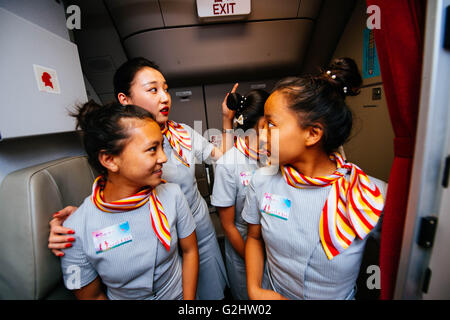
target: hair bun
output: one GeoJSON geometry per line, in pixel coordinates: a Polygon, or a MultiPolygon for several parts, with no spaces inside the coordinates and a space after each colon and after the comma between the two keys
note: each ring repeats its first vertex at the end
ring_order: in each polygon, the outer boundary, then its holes
{"type": "Polygon", "coordinates": [[[353,59],[344,57],[346,58],[338,58],[334,60],[328,67],[325,71],[323,76],[327,78],[330,81],[339,86],[339,90],[342,90],[342,94],[345,96],[357,96],[360,92],[359,88],[362,84],[362,78],[357,65],[353,59]]]}
{"type": "Polygon", "coordinates": [[[95,101],[91,99],[86,103],[82,105],[77,107],[76,111],[69,114],[73,117],[77,119],[77,123],[76,127],[81,129],[85,131],[91,126],[92,126],[92,121],[96,118],[92,116],[100,110],[102,110],[103,107],[95,102],[95,101]]]}
{"type": "Polygon", "coordinates": [[[226,103],[228,108],[231,110],[237,111],[245,106],[245,102],[246,98],[240,94],[238,93],[230,93],[227,98],[227,99],[226,103]]]}

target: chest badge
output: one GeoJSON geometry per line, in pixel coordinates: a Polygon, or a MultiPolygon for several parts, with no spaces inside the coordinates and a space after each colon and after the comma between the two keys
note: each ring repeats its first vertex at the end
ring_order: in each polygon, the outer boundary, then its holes
{"type": "Polygon", "coordinates": [[[254,172],[248,171],[242,171],[244,172],[240,172],[240,183],[244,186],[248,186],[252,177],[253,173],[254,172]]]}
{"type": "Polygon", "coordinates": [[[265,193],[262,201],[261,210],[262,212],[280,219],[284,220],[288,220],[289,215],[291,207],[291,200],[290,200],[279,195],[269,193],[265,193]]]}
{"type": "Polygon", "coordinates": [[[95,250],[97,254],[104,252],[117,247],[124,244],[132,241],[132,237],[128,221],[123,223],[114,225],[92,232],[95,250]]]}

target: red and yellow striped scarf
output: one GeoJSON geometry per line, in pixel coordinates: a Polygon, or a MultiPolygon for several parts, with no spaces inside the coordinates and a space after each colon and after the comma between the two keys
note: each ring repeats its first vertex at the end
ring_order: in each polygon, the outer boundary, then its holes
{"type": "Polygon", "coordinates": [[[384,200],[377,186],[369,180],[368,176],[357,166],[351,163],[346,162],[339,153],[334,153],[329,157],[336,162],[338,169],[330,176],[313,178],[307,177],[299,173],[290,166],[281,166],[281,171],[286,182],[291,186],[297,188],[310,188],[332,186],[332,187],[322,211],[319,229],[321,242],[327,256],[330,260],[348,248],[358,234],[359,239],[364,239],[377,223],[384,207],[384,200]],[[349,173],[350,175],[349,182],[343,177],[349,173]]]}
{"type": "Polygon", "coordinates": [[[188,150],[192,148],[190,136],[186,129],[183,128],[183,126],[171,120],[168,120],[165,127],[162,131],[162,134],[166,136],[172,148],[175,152],[178,160],[188,167],[191,167],[183,154],[182,147],[188,150]]]}
{"type": "Polygon", "coordinates": [[[235,147],[242,153],[249,158],[253,159],[254,160],[258,160],[261,154],[256,150],[248,146],[245,141],[242,137],[238,136],[235,142],[235,147]]]}
{"type": "Polygon", "coordinates": [[[138,208],[149,202],[150,215],[153,229],[156,235],[168,252],[170,249],[170,244],[171,240],[170,229],[167,219],[164,213],[162,205],[160,202],[154,189],[146,188],[131,196],[120,200],[107,203],[104,200],[103,192],[105,184],[105,178],[102,176],[98,176],[95,180],[93,184],[91,200],[98,209],[104,212],[117,213],[133,210],[138,208]]]}

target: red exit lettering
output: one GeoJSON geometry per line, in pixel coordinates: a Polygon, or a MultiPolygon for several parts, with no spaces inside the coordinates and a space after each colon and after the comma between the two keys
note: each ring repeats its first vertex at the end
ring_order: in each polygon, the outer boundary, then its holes
{"type": "Polygon", "coordinates": [[[237,4],[235,3],[222,3],[224,4],[219,3],[215,3],[213,6],[213,14],[215,15],[230,14],[234,14],[234,6],[237,4]]]}

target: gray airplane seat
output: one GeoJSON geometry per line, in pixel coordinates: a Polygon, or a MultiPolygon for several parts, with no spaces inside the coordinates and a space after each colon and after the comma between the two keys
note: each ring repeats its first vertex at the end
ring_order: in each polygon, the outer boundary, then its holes
{"type": "Polygon", "coordinates": [[[79,206],[90,193],[95,173],[89,165],[86,157],[81,156],[60,159],[16,171],[6,176],[0,187],[0,299],[75,299],[74,295],[64,287],[59,259],[48,249],[49,223],[53,213],[69,205],[79,206]]]}

